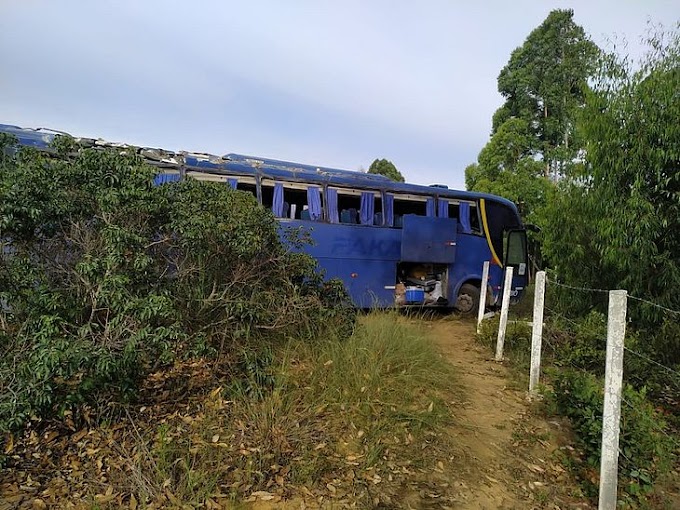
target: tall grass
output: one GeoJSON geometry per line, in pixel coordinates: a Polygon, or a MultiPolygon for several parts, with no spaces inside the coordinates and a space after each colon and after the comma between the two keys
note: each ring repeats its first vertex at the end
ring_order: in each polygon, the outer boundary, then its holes
{"type": "Polygon", "coordinates": [[[447,448],[444,429],[451,417],[446,400],[454,386],[454,375],[450,367],[420,330],[393,314],[376,313],[362,318],[350,339],[331,337],[310,342],[290,341],[271,356],[271,364],[258,365],[247,381],[232,382],[212,392],[196,412],[159,427],[154,437],[138,438],[147,445],[136,449],[143,453],[135,469],[145,471],[144,476],[127,476],[119,481],[146,480],[144,487],[130,488],[144,502],[169,494],[182,501],[201,504],[212,498],[228,497],[236,501],[255,491],[269,491],[282,497],[289,496],[293,487],[316,488],[337,497],[370,498],[369,486],[384,478],[382,489],[396,492],[411,469],[438,462],[437,454],[447,448]]]}

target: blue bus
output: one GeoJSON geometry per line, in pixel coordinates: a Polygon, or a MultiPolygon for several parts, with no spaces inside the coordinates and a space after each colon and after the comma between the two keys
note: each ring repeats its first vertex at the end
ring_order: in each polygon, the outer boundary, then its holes
{"type": "MultiPolygon", "coordinates": [[[[511,294],[515,300],[520,298],[528,283],[527,244],[525,229],[514,203],[494,195],[449,189],[443,185],[426,186],[395,182],[383,176],[234,154],[219,156],[130,146],[77,137],[76,142],[83,147],[123,147],[137,152],[159,171],[154,182],[160,184],[187,179],[221,182],[225,185],[254,195],[262,206],[269,208],[280,223],[283,232],[288,227],[307,229],[313,242],[305,250],[315,258],[327,278],[338,278],[343,281],[355,305],[360,308],[389,307],[425,307],[454,308],[467,315],[477,311],[481,291],[487,293],[487,301],[491,306],[498,303],[502,288],[504,266],[514,266],[511,294]],[[490,261],[489,280],[486,289],[481,289],[483,262],[490,261]]],[[[0,132],[14,135],[21,144],[48,151],[53,138],[60,132],[19,128],[0,124],[0,132]]]]}

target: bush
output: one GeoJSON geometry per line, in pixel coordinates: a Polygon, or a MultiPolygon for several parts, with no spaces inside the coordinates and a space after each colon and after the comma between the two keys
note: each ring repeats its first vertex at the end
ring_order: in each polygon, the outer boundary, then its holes
{"type": "Polygon", "coordinates": [[[570,321],[566,324],[559,316],[550,318],[546,328],[545,335],[554,339],[553,345],[555,345],[555,362],[558,366],[567,367],[574,367],[582,370],[586,370],[600,376],[604,376],[606,353],[607,319],[604,314],[593,311],[577,321],[570,321]]]}
{"type": "Polygon", "coordinates": [[[354,317],[347,307],[331,306],[348,301],[341,288],[323,283],[310,256],[285,249],[279,240],[278,223],[252,196],[221,184],[190,181],[154,187],[154,171],[131,150],[77,149],[70,138],[55,139],[55,157],[26,148],[14,152],[7,149],[14,142],[5,136],[0,147],[0,299],[0,432],[19,428],[32,417],[47,417],[57,412],[134,395],[139,379],[151,369],[196,351],[217,353],[224,359],[234,358],[237,344],[248,338],[270,341],[290,335],[312,338],[328,327],[350,329],[354,317]]]}
{"type": "MultiPolygon", "coordinates": [[[[532,327],[525,321],[509,321],[507,325],[503,351],[519,368],[528,367],[530,362],[532,327]]],[[[499,318],[483,321],[480,333],[477,338],[486,346],[493,351],[496,349],[499,324],[499,318]]]]}
{"type": "MultiPolygon", "coordinates": [[[[620,440],[619,477],[621,488],[631,496],[640,496],[650,491],[655,480],[669,470],[671,455],[677,443],[665,432],[666,424],[654,407],[647,399],[645,391],[637,391],[627,384],[623,392],[623,397],[620,440]]],[[[585,455],[583,469],[595,470],[599,467],[602,435],[603,385],[602,379],[585,372],[565,369],[552,373],[553,390],[548,393],[548,401],[553,411],[568,417],[577,436],[577,440],[585,455]]],[[[594,484],[591,488],[595,490],[595,480],[588,476],[584,476],[585,481],[594,484]]]]}

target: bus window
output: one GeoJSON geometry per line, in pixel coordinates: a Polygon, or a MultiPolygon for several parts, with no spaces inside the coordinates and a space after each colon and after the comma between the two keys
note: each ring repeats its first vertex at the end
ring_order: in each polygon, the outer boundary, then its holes
{"type": "Polygon", "coordinates": [[[446,210],[442,204],[446,199],[439,199],[439,216],[441,217],[446,214],[449,215],[443,217],[455,218],[459,220],[460,230],[463,233],[471,233],[480,234],[481,232],[478,207],[475,203],[448,200],[448,210],[446,210]],[[461,214],[465,214],[465,219],[461,218],[461,214]],[[463,206],[460,204],[466,204],[463,206]]]}
{"type": "Polygon", "coordinates": [[[245,176],[240,176],[220,175],[194,171],[187,171],[187,177],[202,181],[217,182],[224,183],[234,189],[248,192],[257,197],[257,189],[255,177],[245,176]]]}
{"type": "Polygon", "coordinates": [[[489,235],[492,244],[497,255],[501,256],[504,252],[503,240],[504,232],[514,229],[520,229],[521,225],[520,220],[516,212],[510,207],[502,203],[490,200],[486,200],[485,205],[489,235]]]}
{"type": "Polygon", "coordinates": [[[261,198],[260,196],[261,204],[268,209],[272,209],[274,190],[274,182],[262,182],[260,188],[261,198]]]}
{"type": "Polygon", "coordinates": [[[349,189],[329,187],[327,190],[328,202],[328,218],[331,223],[358,224],[363,225],[383,225],[383,214],[381,197],[380,192],[355,190],[349,189]]]}
{"type": "Polygon", "coordinates": [[[479,213],[479,209],[476,204],[471,204],[470,209],[470,224],[472,233],[477,234],[481,234],[482,231],[479,213]]]}
{"type": "Polygon", "coordinates": [[[377,226],[381,226],[385,224],[384,212],[383,209],[382,198],[380,193],[376,193],[374,203],[374,220],[373,224],[377,226]]]}
{"type": "Polygon", "coordinates": [[[448,207],[448,217],[450,218],[454,218],[458,219],[459,217],[459,203],[457,202],[451,202],[450,200],[448,207]]]}
{"type": "Polygon", "coordinates": [[[261,185],[262,203],[265,207],[270,208],[276,217],[284,218],[310,220],[317,221],[322,218],[322,203],[320,187],[316,186],[297,183],[281,183],[268,180],[264,180],[261,185]]]}
{"type": "Polygon", "coordinates": [[[236,189],[240,191],[244,191],[250,193],[254,196],[257,196],[257,189],[256,182],[255,178],[251,177],[238,177],[236,180],[236,189]]]}
{"type": "Polygon", "coordinates": [[[512,266],[519,267],[525,263],[527,258],[526,253],[527,253],[526,246],[526,235],[524,231],[516,230],[510,230],[512,231],[506,232],[504,244],[505,244],[505,263],[512,266]]]}
{"type": "Polygon", "coordinates": [[[393,204],[392,208],[393,216],[390,223],[390,218],[386,218],[387,224],[397,228],[402,228],[403,224],[403,216],[409,214],[434,217],[436,216],[435,203],[434,197],[430,197],[418,195],[402,194],[404,195],[393,195],[393,204]]]}

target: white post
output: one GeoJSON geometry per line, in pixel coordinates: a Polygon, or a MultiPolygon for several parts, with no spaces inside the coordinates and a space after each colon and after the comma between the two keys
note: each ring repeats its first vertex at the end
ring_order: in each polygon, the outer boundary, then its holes
{"type": "Polygon", "coordinates": [[[514,267],[508,266],[506,269],[503,289],[503,293],[501,311],[495,358],[496,361],[502,361],[504,341],[507,324],[507,320],[512,283],[513,271],[514,267]]]}
{"type": "Polygon", "coordinates": [[[624,344],[626,324],[627,294],[626,290],[614,290],[609,292],[608,318],[603,417],[599,496],[599,510],[615,510],[617,498],[617,485],[620,423],[624,344]]]}
{"type": "Polygon", "coordinates": [[[544,303],[546,275],[545,271],[539,271],[536,274],[533,318],[532,331],[531,358],[529,393],[532,395],[536,393],[536,389],[539,379],[540,372],[542,333],[543,325],[544,303]]]}
{"type": "Polygon", "coordinates": [[[481,325],[483,318],[486,306],[487,288],[489,268],[489,261],[484,261],[483,266],[482,278],[480,286],[480,293],[479,308],[477,322],[477,334],[479,334],[481,329],[481,325]]]}

